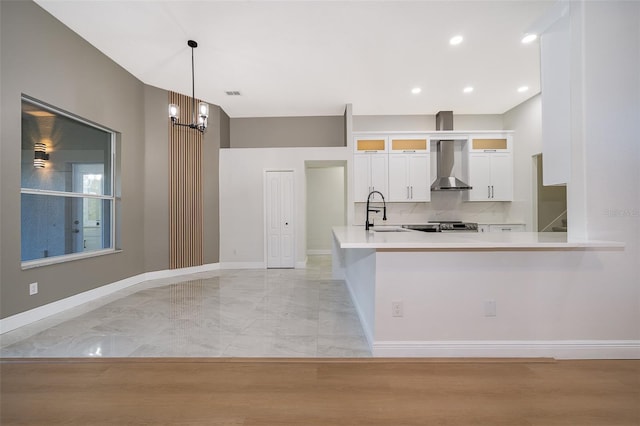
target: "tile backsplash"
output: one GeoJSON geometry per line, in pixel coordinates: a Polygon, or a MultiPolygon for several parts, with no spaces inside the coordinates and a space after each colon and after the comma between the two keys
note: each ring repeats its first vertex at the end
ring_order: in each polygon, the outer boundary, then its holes
{"type": "MultiPolygon", "coordinates": [[[[524,203],[515,202],[463,202],[463,192],[431,192],[431,202],[425,203],[387,203],[387,225],[415,224],[443,220],[457,220],[481,223],[525,223],[523,211],[524,203]]],[[[354,225],[364,224],[366,203],[355,203],[354,225]]],[[[382,213],[370,213],[376,223],[382,223],[382,213]]],[[[376,203],[372,205],[380,205],[376,203]]]]}

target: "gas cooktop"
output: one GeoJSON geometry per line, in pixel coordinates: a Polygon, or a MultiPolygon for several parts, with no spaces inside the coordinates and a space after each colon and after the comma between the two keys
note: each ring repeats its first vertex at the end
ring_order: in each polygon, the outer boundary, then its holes
{"type": "Polygon", "coordinates": [[[419,225],[403,225],[403,228],[425,232],[478,232],[478,223],[455,221],[439,221],[437,222],[428,222],[427,224],[419,225]]]}

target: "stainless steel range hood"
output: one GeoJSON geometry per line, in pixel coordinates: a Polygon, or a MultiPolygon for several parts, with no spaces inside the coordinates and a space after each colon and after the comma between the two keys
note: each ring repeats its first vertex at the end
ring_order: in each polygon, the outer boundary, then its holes
{"type": "MultiPolygon", "coordinates": [[[[431,186],[431,191],[452,191],[469,190],[473,188],[461,180],[454,176],[454,140],[439,140],[437,143],[437,177],[431,186]]],[[[441,111],[436,114],[436,130],[453,130],[453,111],[441,111]]]]}

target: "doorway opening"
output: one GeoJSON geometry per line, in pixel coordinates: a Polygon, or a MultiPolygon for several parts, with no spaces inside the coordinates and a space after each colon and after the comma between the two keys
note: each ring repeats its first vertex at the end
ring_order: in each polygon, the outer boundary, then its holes
{"type": "Polygon", "coordinates": [[[331,255],[332,241],[332,226],[344,226],[347,222],[347,193],[346,189],[347,169],[346,161],[305,161],[306,189],[306,255],[331,255]]]}
{"type": "Polygon", "coordinates": [[[533,205],[533,225],[536,232],[567,232],[567,204],[566,185],[543,186],[543,158],[542,154],[533,155],[534,167],[534,185],[533,192],[534,196],[533,205]]]}

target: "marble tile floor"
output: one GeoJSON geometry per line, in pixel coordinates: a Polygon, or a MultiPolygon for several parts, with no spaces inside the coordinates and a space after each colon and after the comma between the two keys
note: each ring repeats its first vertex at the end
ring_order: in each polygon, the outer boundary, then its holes
{"type": "Polygon", "coordinates": [[[331,256],[310,256],[307,269],[225,270],[195,274],[169,279],[148,281],[1,335],[0,340],[0,357],[371,357],[370,351],[344,281],[331,280],[331,256]]]}

